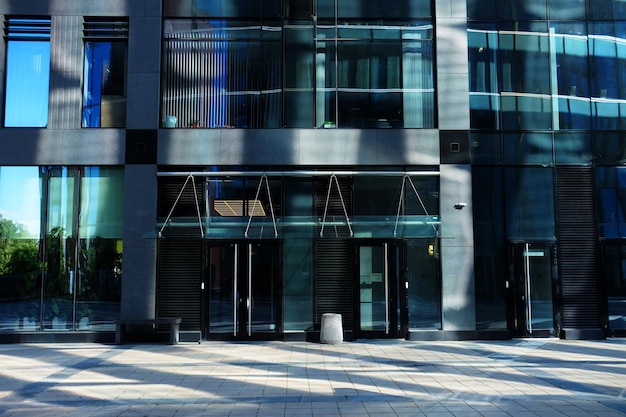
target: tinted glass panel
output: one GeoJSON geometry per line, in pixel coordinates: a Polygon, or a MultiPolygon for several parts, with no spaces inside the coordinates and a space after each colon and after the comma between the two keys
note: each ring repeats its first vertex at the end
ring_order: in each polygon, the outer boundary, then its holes
{"type": "Polygon", "coordinates": [[[597,205],[598,233],[600,238],[621,238],[626,237],[626,167],[602,167],[597,169],[596,174],[597,205]]]}
{"type": "Polygon", "coordinates": [[[626,330],[626,247],[622,246],[605,246],[603,252],[604,275],[606,280],[608,299],[609,330],[626,330]]]}
{"type": "Polygon", "coordinates": [[[442,329],[441,310],[441,282],[439,270],[439,256],[438,241],[429,239],[410,239],[407,243],[408,303],[410,329],[442,329]]]}
{"type": "Polygon", "coordinates": [[[593,143],[593,159],[596,164],[621,164],[626,161],[626,138],[624,133],[614,132],[599,132],[594,134],[593,143]]]}
{"type": "Polygon", "coordinates": [[[124,127],[126,120],[126,78],[127,56],[127,44],[123,42],[85,42],[85,57],[83,127],[124,127]]]}
{"type": "Polygon", "coordinates": [[[591,134],[582,132],[580,133],[560,133],[555,135],[554,142],[556,162],[558,164],[590,164],[592,160],[591,143],[591,134]]]}
{"type": "Polygon", "coordinates": [[[259,17],[263,16],[275,18],[281,15],[281,0],[266,0],[262,1],[250,0],[164,0],[164,15],[167,17],[236,17],[259,17]]]}
{"type": "Polygon", "coordinates": [[[548,238],[555,238],[555,226],[553,170],[549,168],[536,168],[526,167],[524,168],[505,168],[505,188],[507,236],[509,239],[548,238]]]}
{"type": "Polygon", "coordinates": [[[549,165],[553,163],[553,155],[552,134],[546,134],[527,132],[523,133],[509,134],[505,134],[503,138],[504,156],[504,163],[509,164],[536,165],[549,165]]]}

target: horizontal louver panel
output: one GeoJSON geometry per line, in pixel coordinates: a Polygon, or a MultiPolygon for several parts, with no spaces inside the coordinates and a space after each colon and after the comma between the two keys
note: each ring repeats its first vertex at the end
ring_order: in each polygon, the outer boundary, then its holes
{"type": "Polygon", "coordinates": [[[353,330],[353,294],[352,279],[353,273],[351,245],[349,240],[318,240],[315,247],[316,265],[316,323],[320,323],[322,314],[327,313],[337,313],[342,315],[344,330],[353,330]]]}
{"type": "Polygon", "coordinates": [[[596,260],[597,244],[595,222],[593,192],[593,176],[591,168],[585,167],[558,167],[557,172],[557,200],[559,255],[559,267],[561,283],[562,323],[563,328],[581,329],[600,328],[600,313],[598,301],[598,289],[596,267],[596,260]]]}
{"type": "Polygon", "coordinates": [[[158,274],[157,299],[157,317],[182,317],[181,330],[200,330],[201,298],[201,292],[202,240],[160,239],[158,249],[158,274]]]}

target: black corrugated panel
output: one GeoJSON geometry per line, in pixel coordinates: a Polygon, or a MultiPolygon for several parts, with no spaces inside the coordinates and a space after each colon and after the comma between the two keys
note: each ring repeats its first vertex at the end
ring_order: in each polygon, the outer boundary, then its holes
{"type": "Polygon", "coordinates": [[[202,245],[202,240],[168,239],[159,239],[158,244],[158,272],[157,291],[157,317],[182,317],[181,330],[200,330],[201,303],[202,245]]]}
{"type": "Polygon", "coordinates": [[[325,313],[337,313],[342,315],[343,327],[345,331],[351,331],[353,327],[353,289],[352,285],[353,269],[353,257],[351,241],[339,239],[322,239],[315,242],[315,265],[316,289],[315,293],[316,323],[321,323],[321,316],[325,313]]]}
{"type": "Polygon", "coordinates": [[[557,225],[559,269],[561,286],[562,329],[601,329],[598,277],[596,270],[597,253],[596,222],[595,224],[593,189],[593,170],[589,167],[557,167],[557,225]]]}

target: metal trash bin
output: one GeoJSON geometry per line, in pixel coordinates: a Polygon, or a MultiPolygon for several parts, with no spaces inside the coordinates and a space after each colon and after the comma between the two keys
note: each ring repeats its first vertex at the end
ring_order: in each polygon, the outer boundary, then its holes
{"type": "Polygon", "coordinates": [[[341,344],[343,341],[343,333],[342,318],[341,314],[333,313],[322,313],[321,324],[320,339],[321,343],[330,344],[341,344]]]}

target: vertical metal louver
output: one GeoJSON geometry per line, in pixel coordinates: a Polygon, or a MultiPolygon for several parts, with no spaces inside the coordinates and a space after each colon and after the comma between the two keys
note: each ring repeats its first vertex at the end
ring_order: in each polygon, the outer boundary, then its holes
{"type": "Polygon", "coordinates": [[[591,167],[558,167],[557,172],[557,228],[562,316],[562,328],[566,330],[570,329],[587,330],[601,329],[600,318],[598,277],[596,271],[597,247],[596,226],[594,210],[593,181],[593,173],[591,167]]]}
{"type": "Polygon", "coordinates": [[[201,289],[202,267],[202,240],[170,239],[159,239],[158,244],[158,270],[157,293],[157,317],[182,317],[181,330],[188,330],[199,331],[201,326],[201,289]]]}
{"type": "Polygon", "coordinates": [[[84,39],[92,41],[103,40],[121,40],[128,39],[129,29],[129,23],[127,19],[116,17],[118,18],[85,18],[83,28],[84,39]]]}

